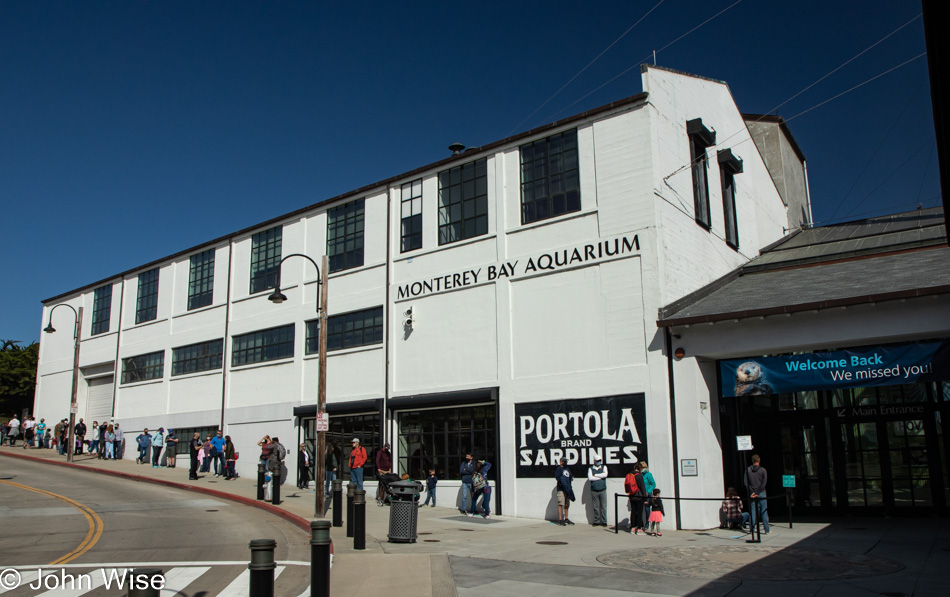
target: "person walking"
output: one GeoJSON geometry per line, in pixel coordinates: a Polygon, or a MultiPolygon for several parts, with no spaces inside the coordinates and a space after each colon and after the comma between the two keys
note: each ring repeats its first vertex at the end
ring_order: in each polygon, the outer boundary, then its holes
{"type": "Polygon", "coordinates": [[[225,475],[225,457],[224,452],[225,440],[223,436],[223,432],[219,429],[211,440],[212,449],[210,455],[212,459],[214,467],[215,477],[219,477],[225,475]]]}
{"type": "Polygon", "coordinates": [[[233,480],[235,477],[235,466],[237,457],[237,453],[229,435],[225,437],[224,451],[225,465],[225,480],[233,480]]]}
{"type": "Polygon", "coordinates": [[[750,506],[751,522],[753,531],[757,524],[757,520],[761,520],[764,527],[764,534],[770,534],[770,528],[767,509],[767,499],[766,487],[768,478],[766,469],[761,464],[761,457],[757,454],[752,455],[752,465],[746,469],[745,478],[745,484],[752,502],[750,506]]]}
{"type": "Polygon", "coordinates": [[[332,482],[338,478],[339,458],[337,445],[332,441],[327,444],[324,464],[325,468],[325,481],[324,496],[329,495],[332,482]]]}
{"type": "Polygon", "coordinates": [[[568,466],[566,457],[562,457],[555,473],[558,509],[558,524],[562,526],[568,525],[572,526],[575,524],[569,518],[568,514],[570,503],[576,500],[572,487],[573,475],[568,466]]]}
{"type": "MultiPolygon", "coordinates": [[[[392,457],[390,450],[390,443],[385,443],[381,450],[377,451],[375,459],[377,479],[380,479],[383,475],[392,473],[393,464],[392,457]]],[[[385,491],[382,481],[379,481],[377,489],[376,501],[378,506],[384,506],[385,491]]]]}
{"type": "Polygon", "coordinates": [[[158,431],[154,432],[151,437],[152,457],[152,464],[153,468],[160,468],[160,458],[164,445],[164,428],[160,427],[158,431]]]}
{"type": "Polygon", "coordinates": [[[177,434],[170,427],[165,437],[165,447],[167,467],[170,468],[176,468],[177,456],[177,452],[179,441],[177,434]]]}
{"type": "Polygon", "coordinates": [[[643,503],[647,496],[643,479],[641,472],[641,463],[637,463],[634,467],[633,471],[626,476],[625,481],[625,490],[628,495],[629,503],[631,511],[631,534],[638,535],[645,530],[645,526],[643,518],[643,503]]]}
{"type": "MultiPolygon", "coordinates": [[[[297,462],[298,466],[297,485],[298,489],[306,489],[309,487],[310,477],[311,459],[305,443],[301,443],[298,448],[298,453],[297,462]]],[[[324,495],[327,495],[326,490],[324,495]]]]}
{"type": "Polygon", "coordinates": [[[141,434],[135,438],[138,446],[139,456],[136,460],[137,464],[147,464],[149,458],[151,447],[151,435],[146,427],[141,434]]]}
{"type": "Polygon", "coordinates": [[[203,444],[201,440],[199,432],[195,432],[190,442],[189,449],[190,461],[189,480],[198,480],[198,460],[199,452],[203,444]]]}
{"type": "Polygon", "coordinates": [[[588,479],[590,483],[591,497],[594,521],[591,526],[607,526],[606,511],[606,493],[607,485],[606,481],[608,474],[607,468],[603,463],[602,457],[596,456],[593,464],[588,468],[588,479]]]}
{"type": "Polygon", "coordinates": [[[359,438],[353,438],[351,444],[351,449],[348,462],[350,470],[351,482],[355,483],[357,489],[363,490],[363,467],[367,459],[366,449],[361,446],[359,438]]]}
{"type": "Polygon", "coordinates": [[[656,486],[656,484],[653,476],[646,461],[641,461],[641,473],[643,477],[645,492],[646,490],[646,497],[644,500],[644,512],[643,519],[648,527],[652,506],[652,501],[651,497],[656,486]]]}
{"type": "Polygon", "coordinates": [[[435,469],[429,469],[429,473],[426,482],[427,494],[425,502],[422,506],[429,505],[430,498],[432,501],[431,507],[436,507],[436,489],[438,481],[435,469]]]}
{"type": "Polygon", "coordinates": [[[459,469],[462,485],[461,514],[469,516],[474,516],[475,508],[475,498],[473,488],[473,483],[474,465],[472,453],[465,453],[465,459],[461,464],[459,469]],[[467,512],[466,502],[469,498],[471,502],[470,508],[471,512],[467,512]]]}

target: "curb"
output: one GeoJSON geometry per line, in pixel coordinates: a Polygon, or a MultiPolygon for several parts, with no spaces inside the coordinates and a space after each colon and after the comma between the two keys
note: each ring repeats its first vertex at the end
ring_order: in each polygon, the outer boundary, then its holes
{"type": "Polygon", "coordinates": [[[13,454],[3,451],[0,455],[13,458],[101,474],[128,479],[134,481],[150,483],[204,494],[263,510],[280,517],[310,534],[310,521],[271,504],[217,490],[122,472],[103,469],[31,456],[24,454],[13,454]]]}

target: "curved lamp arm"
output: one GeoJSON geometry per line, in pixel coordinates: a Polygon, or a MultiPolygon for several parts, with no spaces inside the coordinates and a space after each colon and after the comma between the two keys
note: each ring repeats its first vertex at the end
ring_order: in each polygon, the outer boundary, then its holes
{"type": "Polygon", "coordinates": [[[53,333],[56,331],[52,324],[52,316],[56,309],[62,306],[67,307],[72,310],[76,319],[74,327],[74,338],[78,340],[79,332],[78,327],[79,315],[75,308],[66,303],[61,303],[54,306],[50,311],[48,325],[43,331],[46,333],[53,333]]]}

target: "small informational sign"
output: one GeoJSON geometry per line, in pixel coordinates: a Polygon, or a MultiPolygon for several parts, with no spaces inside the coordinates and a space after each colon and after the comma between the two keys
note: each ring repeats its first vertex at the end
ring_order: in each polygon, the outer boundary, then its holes
{"type": "Polygon", "coordinates": [[[78,404],[76,403],[72,403],[70,407],[70,413],[73,414],[78,414],[78,404]]]}
{"type": "Polygon", "coordinates": [[[796,488],[796,477],[793,475],[783,475],[783,488],[796,488]]]}
{"type": "Polygon", "coordinates": [[[328,431],[329,427],[329,418],[328,413],[317,413],[316,418],[316,432],[324,432],[328,431]]]}
{"type": "Polygon", "coordinates": [[[753,449],[752,438],[751,436],[737,436],[737,451],[748,451],[753,449]]]}
{"type": "Polygon", "coordinates": [[[698,459],[681,459],[681,475],[685,477],[692,476],[698,476],[698,459]]]}

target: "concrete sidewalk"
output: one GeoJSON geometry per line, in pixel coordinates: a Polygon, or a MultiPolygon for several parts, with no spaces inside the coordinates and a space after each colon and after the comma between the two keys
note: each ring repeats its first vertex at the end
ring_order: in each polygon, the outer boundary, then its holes
{"type": "MultiPolygon", "coordinates": [[[[564,528],[544,521],[503,516],[486,519],[460,516],[455,508],[425,507],[419,509],[419,541],[414,544],[387,543],[389,507],[378,507],[371,498],[376,488],[368,483],[366,551],[355,551],[344,527],[331,529],[336,554],[331,582],[334,595],[367,595],[381,591],[389,594],[422,596],[543,594],[547,597],[587,595],[605,597],[622,594],[667,595],[864,595],[947,595],[950,588],[945,572],[950,566],[950,526],[945,519],[899,519],[852,518],[823,522],[796,521],[791,530],[786,522],[777,522],[761,544],[746,544],[747,535],[728,530],[690,531],[665,530],[662,537],[634,536],[584,524],[564,528]]],[[[128,461],[102,461],[83,455],[71,466],[212,493],[250,505],[256,501],[255,478],[229,481],[206,474],[197,481],[187,481],[188,469],[158,469],[128,461]]],[[[314,513],[314,490],[297,490],[290,481],[282,487],[282,502],[277,508],[305,528],[314,513]]],[[[1,447],[0,456],[28,457],[66,464],[55,451],[1,447]]]]}

